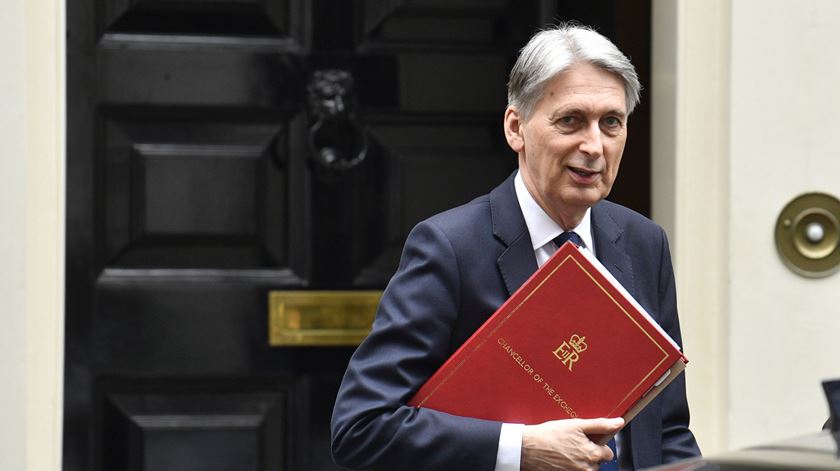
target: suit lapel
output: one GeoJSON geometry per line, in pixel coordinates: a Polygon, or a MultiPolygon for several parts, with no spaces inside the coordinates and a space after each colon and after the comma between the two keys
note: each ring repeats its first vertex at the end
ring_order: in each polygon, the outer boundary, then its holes
{"type": "Polygon", "coordinates": [[[537,269],[536,259],[528,230],[517,199],[514,184],[515,172],[489,194],[493,232],[496,238],[505,244],[506,248],[498,258],[497,263],[507,289],[508,295],[512,295],[537,269]]]}
{"type": "MultiPolygon", "coordinates": [[[[498,258],[497,262],[509,294],[512,295],[537,269],[536,259],[528,230],[517,199],[513,183],[515,172],[490,193],[490,206],[494,235],[507,247],[498,258]]],[[[606,204],[600,203],[592,207],[592,228],[597,257],[613,275],[631,294],[635,293],[634,281],[631,258],[622,247],[620,243],[624,229],[613,217],[606,204]]]]}
{"type": "Polygon", "coordinates": [[[620,244],[624,229],[612,216],[607,205],[600,203],[592,207],[592,228],[596,255],[598,259],[628,292],[635,296],[635,291],[632,261],[624,249],[624,244],[620,244]]]}

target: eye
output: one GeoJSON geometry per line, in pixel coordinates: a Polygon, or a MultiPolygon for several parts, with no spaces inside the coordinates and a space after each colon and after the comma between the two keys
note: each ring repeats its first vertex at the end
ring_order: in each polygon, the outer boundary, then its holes
{"type": "Polygon", "coordinates": [[[570,115],[566,116],[561,116],[555,120],[555,125],[560,127],[569,128],[574,127],[578,125],[580,120],[575,116],[570,115]]]}
{"type": "Polygon", "coordinates": [[[605,126],[609,128],[614,128],[621,127],[622,123],[620,119],[616,117],[612,116],[607,116],[603,121],[605,126]]]}
{"type": "Polygon", "coordinates": [[[601,120],[601,125],[605,133],[609,134],[614,135],[619,133],[623,127],[623,123],[621,119],[615,116],[607,116],[601,120]]]}

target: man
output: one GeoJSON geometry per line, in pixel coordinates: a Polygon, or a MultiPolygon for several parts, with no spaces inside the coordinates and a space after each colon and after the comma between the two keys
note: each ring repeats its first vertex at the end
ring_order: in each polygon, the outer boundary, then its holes
{"type": "Polygon", "coordinates": [[[627,135],[627,120],[639,98],[640,86],[632,64],[609,40],[587,28],[565,25],[537,33],[523,49],[511,73],[504,129],[507,141],[518,156],[519,170],[487,195],[419,223],[408,237],[399,268],[385,291],[370,335],[354,353],[339,391],[333,415],[333,457],[339,465],[357,469],[408,470],[482,470],[595,469],[615,456],[611,448],[593,443],[588,437],[618,432],[618,463],[622,469],[635,469],[698,455],[699,450],[689,428],[684,378],[678,378],[625,428],[622,419],[558,420],[531,426],[493,422],[405,406],[419,387],[556,249],[554,237],[573,231],[581,240],[677,342],[681,342],[669,249],[663,229],[633,211],[604,200],[616,178],[627,135]]]}

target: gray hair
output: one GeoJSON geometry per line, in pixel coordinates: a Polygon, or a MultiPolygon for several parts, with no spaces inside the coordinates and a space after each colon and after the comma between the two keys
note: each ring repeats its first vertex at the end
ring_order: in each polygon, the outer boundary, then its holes
{"type": "Polygon", "coordinates": [[[641,86],[632,63],[610,40],[590,28],[573,24],[563,24],[537,32],[523,48],[510,74],[508,85],[508,105],[516,107],[525,118],[531,115],[548,82],[578,62],[587,62],[606,71],[616,74],[624,83],[627,110],[628,116],[639,102],[641,86]]]}

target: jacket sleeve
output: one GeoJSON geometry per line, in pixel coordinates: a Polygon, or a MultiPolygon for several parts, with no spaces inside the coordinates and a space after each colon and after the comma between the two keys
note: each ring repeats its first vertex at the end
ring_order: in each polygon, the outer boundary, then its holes
{"type": "Polygon", "coordinates": [[[408,407],[406,403],[423,383],[447,359],[453,330],[459,316],[459,277],[457,256],[445,234],[428,221],[418,225],[408,237],[399,267],[384,293],[371,332],[352,356],[337,396],[332,418],[332,454],[337,465],[353,469],[472,470],[490,470],[494,469],[501,423],[455,416],[428,409],[408,407]]]}

